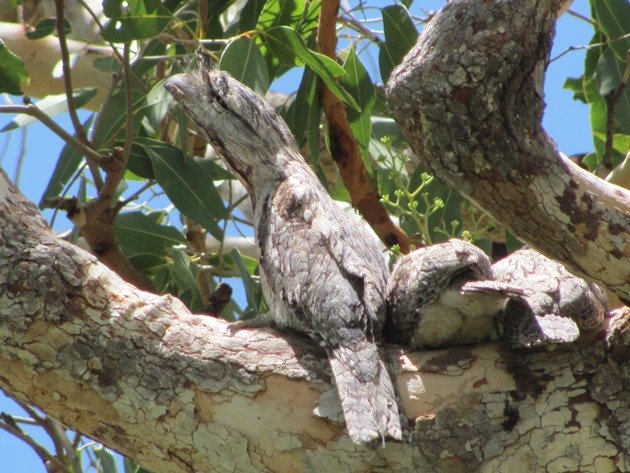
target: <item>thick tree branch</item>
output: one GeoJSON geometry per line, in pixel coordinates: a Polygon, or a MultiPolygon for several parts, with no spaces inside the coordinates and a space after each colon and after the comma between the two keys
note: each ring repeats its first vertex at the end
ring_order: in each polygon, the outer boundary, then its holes
{"type": "MultiPolygon", "coordinates": [[[[410,251],[411,241],[404,231],[394,224],[382,203],[378,194],[373,188],[361,157],[360,151],[347,118],[347,112],[345,106],[325,85],[321,83],[321,94],[322,106],[328,122],[328,129],[332,157],[338,166],[341,177],[355,207],[373,229],[383,243],[388,247],[398,244],[405,255],[410,251]]],[[[317,41],[319,52],[335,59],[337,39],[336,32],[336,25],[339,6],[339,0],[330,0],[322,3],[319,21],[317,41]]]]}
{"type": "Polygon", "coordinates": [[[533,471],[556,471],[560,467],[576,471],[605,473],[627,468],[630,427],[622,399],[630,386],[630,368],[626,362],[630,345],[630,313],[611,320],[607,331],[579,344],[550,353],[514,354],[495,344],[403,355],[399,347],[388,350],[396,362],[398,387],[413,428],[411,444],[390,443],[372,449],[351,444],[340,418],[340,409],[323,351],[307,339],[269,329],[230,332],[226,321],[190,314],[179,301],[169,296],[161,297],[134,289],[83,251],[54,237],[35,209],[0,173],[0,386],[17,399],[33,403],[66,424],[121,451],[152,471],[186,472],[195,471],[237,472],[278,471],[364,471],[417,472],[494,470],[533,464],[533,471]]]}
{"type": "Polygon", "coordinates": [[[561,156],[540,125],[544,106],[542,86],[558,9],[568,2],[515,0],[508,2],[459,1],[449,2],[424,31],[415,46],[392,76],[388,85],[389,104],[413,149],[435,175],[477,203],[516,235],[545,254],[561,261],[578,274],[597,280],[618,294],[627,303],[630,298],[630,192],[610,185],[577,167],[561,156]]]}

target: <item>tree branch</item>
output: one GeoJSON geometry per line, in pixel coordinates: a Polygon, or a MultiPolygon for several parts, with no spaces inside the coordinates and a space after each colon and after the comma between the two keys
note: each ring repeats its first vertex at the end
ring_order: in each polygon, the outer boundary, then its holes
{"type": "MultiPolygon", "coordinates": [[[[360,151],[349,124],[345,106],[325,85],[321,83],[321,94],[322,106],[328,122],[328,129],[332,156],[339,169],[342,180],[351,197],[352,202],[359,212],[370,225],[383,243],[388,247],[398,244],[405,255],[410,251],[411,241],[404,231],[394,224],[382,203],[378,194],[373,188],[361,157],[360,151]]],[[[322,3],[319,21],[317,39],[319,52],[335,59],[337,39],[336,34],[336,24],[339,7],[339,0],[330,0],[322,3]]]]}
{"type": "Polygon", "coordinates": [[[478,204],[513,233],[546,255],[561,261],[577,274],[597,280],[616,293],[627,303],[630,299],[630,192],[608,184],[574,165],[560,155],[540,124],[544,105],[542,86],[558,8],[562,2],[548,0],[534,4],[525,0],[515,0],[510,2],[490,2],[460,1],[448,3],[421,35],[417,44],[392,76],[388,85],[389,105],[413,149],[423,162],[436,176],[478,204]]]}
{"type": "Polygon", "coordinates": [[[36,118],[81,154],[88,156],[94,161],[101,164],[107,161],[108,157],[95,151],[84,143],[68,133],[49,116],[34,104],[27,104],[25,105],[0,105],[0,113],[12,113],[28,115],[36,118]]]}
{"type": "Polygon", "coordinates": [[[629,421],[622,406],[630,381],[630,366],[625,362],[630,345],[630,312],[610,320],[608,331],[575,345],[550,352],[513,354],[496,343],[406,354],[399,346],[387,350],[396,365],[397,383],[412,429],[411,444],[392,443],[374,449],[353,445],[345,433],[335,388],[331,386],[326,354],[309,339],[268,329],[231,332],[225,320],[193,315],[172,296],[159,296],[136,290],[83,251],[55,237],[34,208],[0,172],[0,387],[18,399],[34,404],[62,422],[109,445],[153,471],[185,472],[194,471],[238,472],[319,470],[416,472],[494,470],[533,464],[537,471],[552,471],[559,463],[577,471],[603,473],[622,470],[627,466],[629,421]]]}

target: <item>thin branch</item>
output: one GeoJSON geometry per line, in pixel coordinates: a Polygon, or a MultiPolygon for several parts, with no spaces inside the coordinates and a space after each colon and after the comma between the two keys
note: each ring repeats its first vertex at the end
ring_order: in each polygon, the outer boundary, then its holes
{"type": "Polygon", "coordinates": [[[67,471],[66,465],[31,438],[28,434],[10,425],[3,420],[0,420],[0,429],[1,429],[21,440],[31,447],[44,463],[48,462],[54,464],[60,472],[67,471]]]}
{"type": "Polygon", "coordinates": [[[592,19],[574,10],[570,9],[566,12],[570,15],[580,19],[596,27],[598,26],[596,22],[592,19]]]}
{"type": "MultiPolygon", "coordinates": [[[[87,148],[89,148],[87,136],[79,118],[74,101],[69,54],[66,38],[65,29],[64,6],[64,0],[55,0],[56,16],[57,16],[56,27],[60,48],[64,85],[68,108],[68,112],[78,140],[87,148]]],[[[98,161],[94,162],[91,154],[86,154],[90,171],[91,171],[95,186],[99,190],[102,186],[103,182],[98,167],[98,161]]]]}
{"type": "Polygon", "coordinates": [[[107,156],[101,154],[95,151],[84,143],[68,133],[49,116],[34,104],[28,104],[24,105],[0,105],[0,113],[8,113],[25,114],[36,118],[80,153],[91,159],[92,161],[100,164],[107,160],[107,156]]]}
{"type": "Polygon", "coordinates": [[[361,34],[365,38],[374,43],[380,46],[383,42],[374,32],[365,26],[365,25],[349,14],[346,16],[339,16],[339,22],[346,27],[351,29],[361,34]]]}
{"type": "Polygon", "coordinates": [[[141,188],[136,191],[127,198],[117,203],[116,207],[118,211],[137,199],[140,195],[150,188],[156,184],[156,180],[149,179],[145,183],[141,188]]]}
{"type": "Polygon", "coordinates": [[[579,50],[587,49],[586,50],[604,46],[608,46],[618,41],[630,38],[630,33],[617,37],[616,39],[604,42],[585,45],[575,46],[570,46],[564,51],[560,53],[549,61],[550,63],[555,61],[559,59],[568,53],[579,50]]]}
{"type": "Polygon", "coordinates": [[[56,28],[60,46],[64,84],[65,84],[65,90],[68,106],[68,110],[76,135],[81,142],[86,143],[87,137],[77,113],[72,94],[73,89],[72,82],[68,48],[66,40],[64,10],[64,0],[55,0],[56,14],[56,28]]]}
{"type": "MultiPolygon", "coordinates": [[[[328,130],[330,141],[331,155],[337,166],[344,184],[350,195],[352,203],[387,247],[398,245],[403,253],[409,253],[411,246],[411,241],[404,231],[394,224],[390,216],[380,200],[379,194],[373,189],[358,146],[348,121],[345,105],[322,83],[321,88],[321,100],[328,124],[328,130]]],[[[319,52],[335,60],[337,43],[336,26],[340,0],[331,0],[322,3],[318,27],[317,41],[319,52]]]]}

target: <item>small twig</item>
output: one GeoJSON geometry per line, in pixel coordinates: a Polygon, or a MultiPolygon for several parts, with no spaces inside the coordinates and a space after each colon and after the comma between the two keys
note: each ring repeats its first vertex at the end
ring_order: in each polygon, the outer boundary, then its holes
{"type": "Polygon", "coordinates": [[[63,75],[65,90],[68,106],[68,110],[77,138],[83,143],[87,143],[87,137],[81,123],[77,113],[72,94],[73,91],[69,55],[66,38],[65,31],[64,4],[64,0],[55,0],[56,14],[56,28],[59,41],[61,54],[63,75]]]}
{"type": "Polygon", "coordinates": [[[630,50],[629,48],[626,58],[626,68],[618,86],[614,92],[606,97],[605,98],[607,108],[606,125],[606,138],[603,156],[602,159],[602,165],[608,173],[613,170],[612,159],[612,154],[614,142],[614,116],[615,108],[628,83],[630,80],[630,50]]]}
{"type": "Polygon", "coordinates": [[[77,151],[99,164],[107,160],[107,157],[95,151],[84,143],[68,133],[43,111],[33,104],[25,105],[0,105],[0,113],[11,113],[24,114],[35,117],[52,131],[60,137],[67,143],[75,148],[77,151]]]}
{"type": "Polygon", "coordinates": [[[570,9],[566,12],[570,15],[580,19],[594,26],[598,26],[596,22],[592,19],[582,14],[571,9],[570,9]]]}
{"type": "Polygon", "coordinates": [[[380,46],[383,42],[373,31],[368,28],[362,23],[352,16],[347,12],[349,16],[340,16],[339,19],[340,23],[347,27],[356,31],[362,35],[363,37],[376,44],[380,46]]]}
{"type": "Polygon", "coordinates": [[[140,195],[150,188],[156,184],[156,181],[149,179],[145,183],[142,187],[133,193],[127,198],[121,201],[116,204],[116,210],[118,211],[137,199],[140,195]]]}
{"type": "Polygon", "coordinates": [[[36,423],[40,425],[44,423],[45,421],[44,417],[40,416],[32,407],[16,399],[12,398],[14,402],[20,406],[36,423]]]}
{"type": "Polygon", "coordinates": [[[197,23],[199,29],[199,33],[198,38],[206,38],[206,24],[208,16],[208,0],[199,0],[198,4],[198,8],[199,20],[197,23]]]}
{"type": "MultiPolygon", "coordinates": [[[[68,112],[78,141],[83,144],[86,148],[89,148],[87,136],[79,118],[74,101],[69,54],[65,31],[64,4],[64,0],[55,0],[56,15],[57,17],[56,28],[60,46],[65,93],[68,107],[68,112]]],[[[95,187],[101,189],[103,182],[98,167],[98,161],[94,162],[93,158],[90,154],[86,153],[89,168],[93,178],[95,187]]]]}
{"type": "Polygon", "coordinates": [[[0,420],[0,429],[4,430],[10,434],[18,438],[31,447],[45,464],[48,462],[54,464],[60,472],[67,471],[66,465],[36,442],[27,434],[15,428],[2,420],[0,420]]]}
{"type": "Polygon", "coordinates": [[[571,52],[586,49],[593,49],[598,47],[607,46],[618,41],[625,39],[630,38],[630,32],[617,38],[613,40],[608,41],[599,43],[595,43],[587,45],[573,46],[568,47],[566,50],[560,53],[549,61],[550,63],[555,61],[559,59],[565,55],[571,52]]]}
{"type": "Polygon", "coordinates": [[[57,425],[55,420],[49,417],[46,417],[41,425],[45,430],[53,443],[54,447],[55,447],[56,457],[60,459],[64,464],[68,463],[67,452],[65,447],[65,443],[67,443],[67,439],[65,436],[65,432],[57,425]]]}

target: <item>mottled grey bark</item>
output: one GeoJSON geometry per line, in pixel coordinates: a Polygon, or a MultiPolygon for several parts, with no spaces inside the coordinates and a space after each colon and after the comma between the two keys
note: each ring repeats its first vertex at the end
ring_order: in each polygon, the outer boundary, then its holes
{"type": "Polygon", "coordinates": [[[111,446],[155,472],[301,472],[314,471],[385,472],[522,471],[523,465],[533,472],[575,471],[600,473],[628,471],[630,366],[626,363],[630,346],[630,313],[613,318],[607,330],[579,343],[555,351],[526,354],[513,353],[497,343],[407,354],[392,345],[388,352],[396,364],[396,379],[412,430],[412,444],[389,442],[377,449],[354,445],[346,433],[335,388],[331,385],[325,352],[306,338],[266,329],[230,332],[226,321],[190,314],[179,301],[169,296],[160,297],[134,289],[84,251],[57,239],[46,226],[34,205],[23,199],[0,172],[0,387],[14,397],[36,405],[68,425],[111,446]]]}
{"type": "Polygon", "coordinates": [[[390,107],[412,148],[436,176],[477,203],[516,235],[549,257],[559,260],[578,274],[599,281],[626,301],[630,299],[630,194],[627,190],[611,185],[580,169],[561,156],[541,126],[544,103],[542,86],[558,10],[570,2],[555,0],[533,2],[529,0],[491,1],[456,0],[448,3],[423,31],[416,45],[392,74],[387,88],[390,107]]]}

